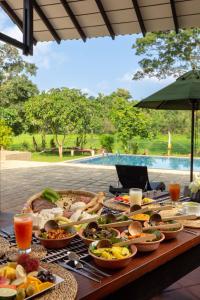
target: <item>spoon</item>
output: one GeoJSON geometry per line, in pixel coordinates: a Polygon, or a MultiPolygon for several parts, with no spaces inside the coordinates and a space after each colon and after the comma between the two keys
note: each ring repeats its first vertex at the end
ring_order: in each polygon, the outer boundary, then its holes
{"type": "Polygon", "coordinates": [[[88,223],[94,221],[96,221],[99,217],[100,216],[91,218],[78,221],[66,223],[66,224],[59,225],[56,221],[52,220],[47,221],[44,226],[45,231],[48,231],[54,229],[60,229],[58,228],[64,229],[70,226],[78,225],[88,223]]]}
{"type": "Polygon", "coordinates": [[[107,273],[100,270],[84,260],[82,260],[76,252],[70,251],[66,254],[68,254],[68,259],[74,262],[75,265],[82,268],[83,265],[83,267],[84,267],[83,263],[84,264],[97,272],[102,275],[106,277],[112,276],[111,275],[107,273]],[[80,264],[82,264],[82,266],[81,265],[80,264]],[[79,266],[78,264],[79,263],[79,266]]]}
{"type": "Polygon", "coordinates": [[[146,206],[143,208],[140,207],[142,206],[136,205],[138,206],[133,206],[133,210],[134,208],[135,207],[139,207],[141,208],[136,210],[135,210],[125,215],[130,216],[132,216],[136,214],[144,213],[149,211],[153,211],[152,210],[154,211],[159,210],[159,211],[168,210],[172,209],[172,206],[171,205],[161,206],[160,205],[158,206],[153,207],[153,208],[146,206]]]}
{"type": "Polygon", "coordinates": [[[134,244],[143,243],[149,241],[149,242],[155,240],[153,239],[157,239],[156,238],[155,234],[149,234],[146,236],[124,241],[112,244],[110,241],[111,240],[103,239],[105,240],[100,240],[97,244],[97,248],[112,248],[114,246],[126,246],[134,244]]]}
{"type": "Polygon", "coordinates": [[[165,217],[162,218],[160,214],[156,213],[154,214],[150,217],[149,222],[154,224],[164,221],[175,220],[179,220],[183,219],[184,220],[191,219],[195,219],[198,217],[195,215],[181,215],[177,216],[165,217]]]}
{"type": "Polygon", "coordinates": [[[143,227],[142,226],[140,222],[139,222],[136,221],[129,225],[128,230],[129,232],[132,236],[137,235],[143,233],[143,231],[154,230],[165,230],[173,228],[174,229],[180,229],[182,225],[180,223],[170,224],[164,224],[155,226],[143,227]]]}

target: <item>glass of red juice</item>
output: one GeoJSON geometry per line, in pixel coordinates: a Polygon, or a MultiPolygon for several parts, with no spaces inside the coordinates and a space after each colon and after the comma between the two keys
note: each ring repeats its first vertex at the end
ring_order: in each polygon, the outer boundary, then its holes
{"type": "Polygon", "coordinates": [[[17,246],[19,251],[19,253],[30,253],[31,251],[32,232],[33,224],[32,218],[31,214],[16,214],[14,217],[14,228],[17,246]]]}
{"type": "Polygon", "coordinates": [[[169,191],[170,195],[172,201],[178,201],[180,197],[180,184],[176,183],[170,183],[169,187],[169,191]]]}

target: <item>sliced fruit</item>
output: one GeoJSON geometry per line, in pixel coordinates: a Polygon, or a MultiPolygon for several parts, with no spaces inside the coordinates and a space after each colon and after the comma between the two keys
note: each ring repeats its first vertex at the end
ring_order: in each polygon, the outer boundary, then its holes
{"type": "Polygon", "coordinates": [[[46,289],[51,287],[52,285],[53,287],[53,283],[49,282],[43,282],[45,283],[41,283],[39,286],[39,290],[42,291],[46,289]]]}
{"type": "Polygon", "coordinates": [[[26,296],[25,289],[23,288],[17,290],[16,300],[24,300],[26,296]]]}
{"type": "Polygon", "coordinates": [[[16,270],[14,268],[7,266],[5,268],[5,277],[11,280],[15,279],[16,277],[16,270]]]}
{"type": "Polygon", "coordinates": [[[3,276],[0,276],[0,285],[3,284],[4,284],[8,285],[10,282],[11,281],[7,278],[3,276]]]}
{"type": "Polygon", "coordinates": [[[17,263],[15,262],[8,262],[8,264],[7,265],[12,268],[16,269],[17,265],[17,263]]]}
{"type": "Polygon", "coordinates": [[[5,270],[6,267],[1,267],[0,270],[0,277],[5,277],[5,272],[6,268],[5,270]]]}
{"type": "Polygon", "coordinates": [[[16,290],[16,286],[12,284],[2,284],[1,283],[0,288],[10,288],[16,290]]]}
{"type": "Polygon", "coordinates": [[[0,288],[0,300],[12,299],[17,295],[17,291],[13,289],[9,288],[0,288]]]}
{"type": "Polygon", "coordinates": [[[28,273],[27,277],[37,277],[38,273],[38,271],[35,271],[28,273]]]}
{"type": "Polygon", "coordinates": [[[19,286],[24,283],[25,283],[26,279],[26,277],[20,277],[22,278],[18,278],[13,281],[12,280],[12,284],[18,287],[19,286]]]}
{"type": "Polygon", "coordinates": [[[16,270],[16,277],[18,278],[22,278],[26,277],[26,273],[24,269],[21,265],[17,265],[16,270]]]}

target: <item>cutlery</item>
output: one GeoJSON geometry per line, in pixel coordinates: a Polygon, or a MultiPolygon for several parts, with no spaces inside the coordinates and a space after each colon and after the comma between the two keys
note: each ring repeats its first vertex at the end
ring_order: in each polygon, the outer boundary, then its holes
{"type": "Polygon", "coordinates": [[[101,280],[103,277],[100,275],[99,275],[90,269],[85,267],[80,261],[75,260],[74,262],[73,260],[74,265],[77,270],[79,270],[79,269],[90,273],[101,280]]]}
{"type": "Polygon", "coordinates": [[[112,276],[111,275],[105,272],[100,270],[84,260],[79,257],[78,254],[74,253],[76,252],[71,251],[69,252],[68,253],[68,259],[72,261],[78,261],[99,273],[100,274],[106,277],[112,276]]]}
{"type": "Polygon", "coordinates": [[[100,283],[101,281],[98,279],[90,276],[84,272],[82,272],[77,269],[70,266],[65,262],[58,262],[58,264],[66,269],[67,269],[74,272],[87,278],[96,282],[100,283]]]}

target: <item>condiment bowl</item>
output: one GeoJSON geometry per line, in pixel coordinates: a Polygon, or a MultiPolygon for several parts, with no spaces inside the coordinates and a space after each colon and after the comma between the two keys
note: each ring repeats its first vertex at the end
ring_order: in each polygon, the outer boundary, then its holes
{"type": "Polygon", "coordinates": [[[137,251],[137,249],[135,245],[132,245],[130,249],[131,249],[132,252],[130,256],[125,258],[119,259],[114,259],[110,260],[99,257],[94,255],[89,248],[89,253],[92,257],[94,260],[95,264],[99,266],[100,267],[108,269],[120,269],[125,267],[131,262],[132,258],[136,255],[137,251]]]}
{"type": "MultiPolygon", "coordinates": [[[[137,243],[136,245],[138,252],[149,252],[157,250],[160,245],[160,244],[165,238],[165,236],[162,232],[161,234],[161,238],[158,240],[149,242],[137,243]]],[[[126,235],[127,234],[123,232],[120,236],[124,238],[126,235]]]]}
{"type": "MultiPolygon", "coordinates": [[[[182,224],[181,227],[179,229],[175,230],[160,230],[164,235],[165,236],[165,240],[167,240],[177,238],[177,237],[179,234],[179,233],[183,231],[184,227],[182,224]]],[[[144,225],[144,227],[148,227],[149,229],[151,228],[148,222],[145,222],[144,225]]]]}
{"type": "MultiPolygon", "coordinates": [[[[83,233],[84,229],[80,229],[80,231],[78,233],[79,236],[86,245],[89,246],[92,242],[96,241],[94,239],[90,239],[85,237],[83,233]]],[[[117,229],[113,228],[110,228],[111,231],[116,233],[116,238],[120,238],[120,233],[117,229]]]]}
{"type": "Polygon", "coordinates": [[[77,233],[74,228],[73,229],[70,236],[65,238],[59,239],[47,239],[40,237],[40,231],[35,232],[35,235],[36,237],[45,248],[50,249],[60,249],[65,247],[70,244],[71,240],[77,235],[77,233]]]}

